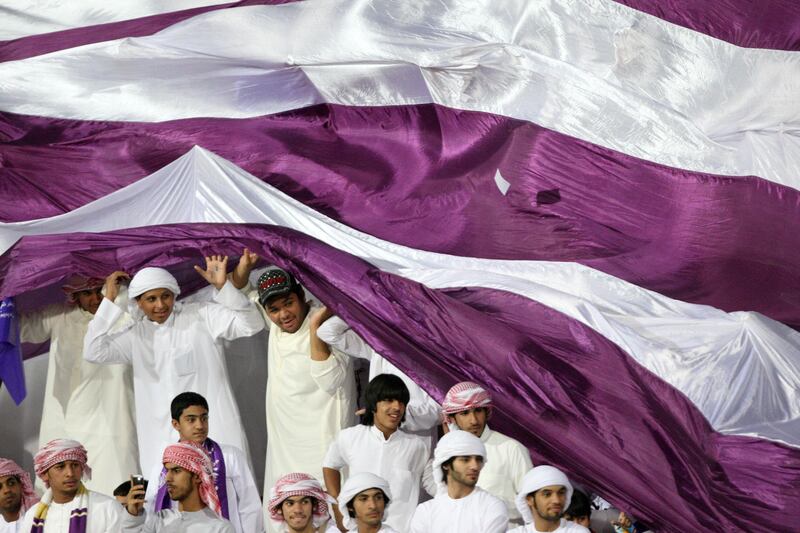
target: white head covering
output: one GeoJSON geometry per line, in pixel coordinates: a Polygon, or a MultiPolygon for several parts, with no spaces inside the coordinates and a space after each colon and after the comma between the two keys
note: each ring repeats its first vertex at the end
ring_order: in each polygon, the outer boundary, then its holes
{"type": "Polygon", "coordinates": [[[145,267],[136,273],[131,280],[129,285],[128,292],[130,298],[135,298],[153,289],[166,288],[173,292],[176,297],[181,293],[176,278],[169,272],[163,268],[153,267],[145,267]]]}
{"type": "Polygon", "coordinates": [[[485,447],[482,441],[477,437],[471,433],[461,430],[457,430],[449,432],[440,439],[435,449],[432,470],[433,477],[440,491],[446,490],[446,486],[440,466],[453,457],[480,455],[484,460],[484,465],[487,461],[487,455],[485,447]]]}
{"type": "MultiPolygon", "coordinates": [[[[368,472],[362,472],[349,477],[344,484],[341,489],[338,500],[338,506],[343,518],[343,524],[349,530],[353,530],[357,529],[357,524],[355,519],[350,517],[347,505],[353,498],[363,491],[374,488],[382,491],[387,499],[391,500],[392,496],[390,491],[389,484],[384,478],[368,472]]],[[[388,503],[385,508],[388,508],[388,503]]]]}
{"type": "MultiPolygon", "coordinates": [[[[169,289],[174,295],[176,299],[180,293],[180,289],[176,278],[169,272],[163,268],[153,267],[145,267],[136,273],[131,280],[128,289],[128,312],[134,320],[140,320],[145,316],[138,306],[138,302],[134,299],[151,290],[162,288],[169,289]]],[[[177,301],[172,311],[174,312],[180,308],[177,301]]]]}
{"type": "Polygon", "coordinates": [[[567,492],[564,510],[568,508],[570,504],[573,492],[573,488],[567,476],[561,471],[553,466],[545,465],[541,465],[530,470],[523,478],[520,489],[516,497],[515,503],[518,510],[522,516],[525,523],[528,524],[533,522],[532,512],[527,503],[526,497],[531,493],[548,486],[564,486],[567,492]]]}

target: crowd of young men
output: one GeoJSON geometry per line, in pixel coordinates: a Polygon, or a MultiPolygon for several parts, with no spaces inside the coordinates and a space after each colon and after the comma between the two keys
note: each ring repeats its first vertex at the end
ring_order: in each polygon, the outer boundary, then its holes
{"type": "Polygon", "coordinates": [[[565,475],[551,466],[534,467],[524,445],[488,427],[493,405],[487,391],[473,382],[455,384],[441,406],[396,367],[384,359],[327,308],[312,305],[292,275],[275,267],[264,272],[254,288],[248,280],[258,257],[245,249],[237,266],[227,274],[227,257],[210,256],[197,272],[215,289],[213,301],[187,304],[175,301],[181,291],[175,278],[163,268],[144,268],[131,278],[120,270],[107,277],[101,299],[98,280],[74,278],[65,287],[72,307],[23,317],[23,330],[31,340],[51,338],[51,355],[46,394],[59,402],[46,401],[45,410],[66,409],[76,398],[76,384],[97,379],[106,382],[91,385],[98,398],[118,397],[119,401],[103,408],[132,422],[133,414],[125,398],[136,397],[135,428],[120,424],[110,440],[95,435],[103,430],[57,425],[58,439],[43,425],[41,448],[34,459],[35,470],[45,489],[40,499],[34,492],[28,474],[11,461],[0,460],[0,532],[104,532],[108,531],[261,533],[265,531],[383,533],[589,531],[563,519],[574,490],[565,475]],[[242,423],[229,383],[222,341],[255,334],[269,324],[267,396],[267,453],[263,505],[252,473],[242,423]],[[353,359],[368,359],[370,368],[361,423],[355,424],[357,402],[353,359]],[[135,448],[125,457],[110,455],[121,438],[135,448]],[[124,280],[129,279],[127,310],[116,302],[124,280]],[[444,433],[431,453],[441,421],[444,433]],[[87,461],[96,459],[94,483],[87,461]],[[116,500],[107,495],[123,481],[116,500]],[[149,483],[140,476],[127,477],[136,472],[149,473],[149,483]],[[422,504],[421,487],[433,498],[422,504]],[[100,375],[106,367],[117,371],[100,375]]]}

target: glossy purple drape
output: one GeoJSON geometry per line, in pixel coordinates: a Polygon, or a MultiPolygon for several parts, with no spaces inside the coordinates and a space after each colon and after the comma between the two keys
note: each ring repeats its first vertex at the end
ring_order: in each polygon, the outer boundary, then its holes
{"type": "Polygon", "coordinates": [[[218,253],[235,254],[247,245],[268,260],[295,272],[304,285],[350,324],[378,350],[439,400],[452,383],[468,379],[483,383],[491,392],[497,406],[492,425],[529,445],[537,463],[550,463],[566,469],[574,479],[597,490],[659,531],[781,531],[795,519],[800,503],[800,450],[759,439],[721,435],[713,431],[698,410],[682,394],[640,366],[609,340],[578,322],[526,298],[490,289],[432,290],[411,281],[379,271],[363,261],[295,231],[268,226],[208,224],[152,227],[102,234],[26,237],[0,260],[0,293],[23,292],[52,284],[72,271],[100,275],[116,269],[133,271],[145,265],[174,266],[181,277],[188,280],[192,262],[200,262],[203,254],[218,253]]]}

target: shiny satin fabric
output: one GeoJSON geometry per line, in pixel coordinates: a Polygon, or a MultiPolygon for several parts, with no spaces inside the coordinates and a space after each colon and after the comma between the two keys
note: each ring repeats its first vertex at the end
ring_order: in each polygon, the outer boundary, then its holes
{"type": "Polygon", "coordinates": [[[759,439],[715,433],[697,408],[681,393],[633,361],[619,347],[581,323],[529,299],[508,292],[485,288],[436,290],[382,271],[351,255],[290,229],[255,225],[199,224],[135,229],[105,234],[25,237],[0,264],[5,276],[18,280],[32,261],[41,261],[44,250],[59,261],[38,275],[38,283],[54,283],[67,272],[99,273],[118,268],[133,270],[146,264],[183,266],[199,260],[207,250],[234,255],[244,245],[291,272],[313,293],[356,329],[372,346],[439,400],[453,383],[466,380],[478,381],[490,391],[496,404],[492,425],[529,446],[536,462],[552,464],[566,470],[572,479],[593,488],[658,531],[778,531],[796,517],[800,494],[796,481],[800,475],[800,449],[759,439]]]}
{"type": "Polygon", "coordinates": [[[311,0],[280,5],[239,7],[207,12],[146,37],[114,40],[0,64],[0,109],[8,112],[88,120],[157,122],[194,117],[248,118],[324,103],[358,106],[377,106],[434,103],[457,109],[480,111],[525,120],[626,154],[679,168],[729,175],[753,175],[797,187],[800,171],[800,108],[795,80],[800,78],[800,53],[741,48],[660,20],[612,2],[516,1],[479,4],[457,0],[406,3],[387,0],[364,2],[311,0]]]}
{"type": "MultiPolygon", "coordinates": [[[[755,312],[726,313],[711,307],[677,301],[577,263],[486,259],[426,252],[421,248],[429,231],[402,232],[410,247],[379,239],[338,222],[272,188],[224,160],[197,147],[182,158],[153,175],[68,214],[44,220],[0,226],[0,240],[10,245],[23,233],[37,234],[104,232],[146,225],[189,223],[260,223],[292,228],[366,260],[386,270],[434,288],[481,287],[507,291],[536,301],[587,325],[623,349],[640,364],[685,394],[719,432],[759,436],[800,445],[800,334],[755,312]]],[[[19,305],[37,305],[36,289],[48,272],[49,251],[45,250],[32,263],[20,265],[14,247],[4,256],[6,272],[0,268],[0,294],[19,294],[19,305]]],[[[459,219],[442,209],[434,209],[438,233],[462,226],[459,219]]],[[[200,280],[191,269],[188,277],[181,278],[181,286],[194,287],[200,280]]],[[[496,238],[490,232],[472,235],[472,242],[496,238]]],[[[399,198],[400,210],[390,216],[400,219],[405,199],[399,198]]],[[[489,218],[491,212],[478,212],[489,218]]],[[[705,251],[713,257],[713,248],[705,251]]]]}
{"type": "MultiPolygon", "coordinates": [[[[756,311],[796,327],[800,324],[800,279],[795,275],[800,261],[800,236],[791,221],[797,220],[798,191],[756,178],[731,178],[664,167],[595,146],[528,123],[494,115],[427,106],[375,108],[320,106],[282,115],[244,120],[204,119],[153,124],[101,123],[4,116],[12,141],[0,148],[6,168],[0,169],[0,195],[16,200],[0,205],[0,213],[6,221],[55,216],[111,193],[175,161],[196,143],[215,152],[287,194],[352,227],[382,239],[420,249],[463,256],[524,260],[575,261],[684,302],[708,304],[727,311],[756,311]],[[495,180],[498,172],[510,186],[503,195],[495,180]]],[[[239,221],[237,199],[221,203],[208,200],[188,218],[175,219],[174,203],[195,192],[193,181],[170,182],[176,188],[143,209],[126,226],[181,222],[239,221]]],[[[37,223],[2,226],[2,250],[37,223]]],[[[61,230],[87,231],[71,216],[51,222],[61,230]]],[[[117,207],[93,216],[98,220],[118,214],[117,207]]],[[[246,222],[264,222],[255,212],[246,222]]]]}
{"type": "MultiPolygon", "coordinates": [[[[120,5],[114,5],[111,10],[108,3],[102,3],[102,9],[93,9],[89,12],[74,13],[74,3],[64,3],[72,8],[71,21],[48,19],[53,16],[49,9],[40,11],[38,5],[31,4],[15,11],[14,16],[3,20],[10,22],[0,26],[0,50],[0,60],[20,59],[61,49],[133,35],[149,35],[197,13],[239,5],[252,5],[264,3],[284,3],[280,0],[246,0],[241,2],[213,5],[178,11],[179,6],[186,5],[163,1],[157,9],[143,4],[150,16],[142,18],[131,18],[144,12],[141,5],[130,12],[131,5],[118,12],[120,5]],[[58,31],[62,27],[73,28],[58,31]]],[[[800,9],[796,3],[783,0],[724,0],[716,2],[698,2],[694,0],[673,0],[655,3],[647,0],[617,0],[619,3],[661,19],[742,47],[766,48],[782,50],[800,50],[800,9]]],[[[204,5],[210,2],[197,1],[190,5],[204,5]]]]}

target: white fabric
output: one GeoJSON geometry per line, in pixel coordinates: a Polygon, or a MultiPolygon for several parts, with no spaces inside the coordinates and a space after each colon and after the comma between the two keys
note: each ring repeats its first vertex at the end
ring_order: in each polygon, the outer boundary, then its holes
{"type": "Polygon", "coordinates": [[[566,497],[564,505],[564,511],[570,506],[573,491],[573,487],[566,475],[558,469],[549,465],[541,465],[532,469],[525,474],[515,500],[515,504],[525,523],[528,524],[533,522],[533,516],[527,501],[527,496],[531,493],[548,486],[562,486],[566,488],[566,497]]]}
{"type": "Polygon", "coordinates": [[[89,326],[84,345],[84,359],[99,363],[131,364],[133,369],[140,462],[143,472],[161,461],[160,451],[164,445],[177,441],[177,433],[171,426],[170,403],[177,394],[186,391],[194,391],[205,397],[215,418],[209,436],[217,442],[231,445],[247,451],[247,442],[237,406],[230,387],[221,341],[254,335],[264,327],[263,319],[245,296],[228,283],[213,296],[216,303],[194,303],[175,308],[165,323],[158,324],[145,319],[137,322],[121,332],[111,335],[108,330],[123,310],[105,298],[89,326]]]}
{"type": "Polygon", "coordinates": [[[402,425],[402,429],[407,432],[429,433],[432,428],[437,427],[441,420],[441,408],[437,402],[398,368],[375,351],[339,317],[334,316],[323,323],[317,331],[318,337],[329,345],[347,355],[369,361],[369,380],[380,374],[390,374],[400,377],[408,388],[410,399],[406,407],[405,420],[402,425]]]}
{"type": "MultiPolygon", "coordinates": [[[[355,382],[351,359],[334,350],[326,361],[315,361],[311,359],[308,315],[296,333],[286,333],[270,321],[260,304],[255,304],[270,327],[268,346],[268,370],[266,400],[267,424],[267,452],[263,493],[267,495],[279,477],[292,472],[303,472],[323,481],[322,462],[329,445],[340,430],[354,424],[355,398],[355,382]]],[[[247,287],[251,300],[257,301],[257,290],[247,287]]],[[[275,527],[267,518],[267,529],[275,532],[275,527]]],[[[309,316],[317,308],[312,307],[309,316]]]]}
{"type": "Polygon", "coordinates": [[[13,522],[6,522],[4,518],[0,514],[0,533],[20,533],[22,530],[22,524],[23,520],[17,520],[13,522]]]}
{"type": "Polygon", "coordinates": [[[667,22],[609,0],[544,0],[533,3],[526,0],[485,1],[463,0],[370,1],[312,0],[281,5],[240,7],[202,14],[150,36],[102,42],[0,65],[0,109],[17,113],[96,120],[162,121],[193,117],[254,117],[326,102],[359,106],[435,103],[454,108],[489,112],[527,120],[560,132],[641,158],[675,167],[736,176],[756,175],[797,188],[800,183],[800,110],[794,81],[800,77],[800,55],[793,52],[742,48],[667,22]],[[615,120],[597,120],[597,116],[613,116],[615,120]]]}
{"type": "MultiPolygon", "coordinates": [[[[242,450],[230,445],[220,444],[225,465],[228,502],[229,520],[236,533],[264,533],[264,520],[259,493],[247,458],[242,450]]],[[[145,497],[147,513],[152,513],[155,506],[155,499],[159,486],[159,479],[164,466],[160,462],[152,466],[145,497]]]]}
{"type": "Polygon", "coordinates": [[[513,292],[537,301],[589,326],[622,348],[640,364],[681,391],[699,408],[717,432],[748,435],[800,445],[800,333],[752,311],[727,313],[711,307],[680,302],[587,267],[572,263],[533,261],[507,261],[459,257],[417,250],[380,240],[339,223],[290,198],[227,161],[197,147],[162,170],[112,194],[66,214],[37,221],[0,224],[0,248],[10,246],[22,234],[56,233],[86,231],[97,232],[144,225],[189,222],[243,222],[280,225],[301,231],[389,271],[435,288],[480,286],[513,292]],[[165,208],[154,213],[150,206],[160,202],[165,208]],[[143,221],[142,212],[152,215],[143,221]]]}
{"type": "MultiPolygon", "coordinates": [[[[86,533],[119,533],[122,529],[122,521],[123,509],[117,500],[108,496],[95,492],[89,491],[87,498],[88,502],[87,511],[87,526],[86,533]]],[[[79,507],[80,498],[76,497],[72,501],[62,504],[51,502],[46,517],[43,533],[68,533],[70,516],[72,510],[79,507]]],[[[27,511],[22,522],[22,531],[26,533],[31,531],[34,516],[38,504],[27,511]]]]}
{"type": "MultiPolygon", "coordinates": [[[[132,372],[129,367],[95,365],[82,359],[84,337],[93,315],[77,306],[54,305],[35,312],[23,314],[20,321],[20,334],[22,342],[41,343],[50,340],[49,358],[39,434],[39,447],[56,438],[68,438],[80,442],[87,450],[88,460],[94,471],[93,479],[84,481],[87,488],[110,496],[115,488],[139,468],[136,434],[132,372]]],[[[37,486],[43,486],[37,477],[37,486]]]]}
{"type": "Polygon", "coordinates": [[[506,510],[504,502],[477,487],[468,496],[458,499],[452,499],[446,491],[439,494],[433,499],[419,505],[414,513],[409,533],[505,533],[507,529],[507,521],[506,510]]]}
{"type": "Polygon", "coordinates": [[[419,491],[422,474],[430,453],[429,439],[406,433],[401,430],[395,431],[388,439],[374,426],[359,425],[342,430],[331,444],[322,466],[340,471],[346,467],[349,475],[369,472],[388,480],[393,500],[384,515],[384,522],[399,531],[407,531],[412,516],[419,501],[419,491]]]}
{"type": "Polygon", "coordinates": [[[370,472],[359,472],[349,476],[342,486],[338,498],[338,507],[342,517],[343,525],[350,531],[357,530],[358,526],[356,519],[351,517],[347,505],[352,500],[360,493],[372,489],[377,489],[381,490],[388,501],[385,505],[384,510],[384,518],[393,498],[389,484],[387,480],[370,472]]]}
{"type": "Polygon", "coordinates": [[[91,25],[103,24],[182,10],[191,8],[224,3],[219,0],[141,0],[134,2],[108,2],[104,0],[82,0],[78,2],[54,2],[50,0],[15,0],[6,4],[13,4],[13,9],[5,6],[1,9],[3,15],[0,19],[0,41],[15,39],[32,35],[54,32],[91,25]]]}
{"type": "Polygon", "coordinates": [[[443,478],[443,475],[440,466],[451,458],[461,456],[481,456],[483,459],[484,467],[489,461],[485,446],[479,438],[468,432],[460,430],[455,430],[449,432],[442,437],[437,444],[434,453],[432,465],[432,473],[434,481],[439,487],[441,491],[446,492],[446,483],[443,478]]]}
{"type": "Polygon", "coordinates": [[[180,293],[180,289],[177,281],[173,275],[165,269],[156,267],[145,267],[136,273],[131,280],[128,289],[128,295],[131,300],[151,290],[165,288],[170,290],[176,298],[180,293]]]}
{"type": "Polygon", "coordinates": [[[166,509],[153,514],[145,512],[135,517],[130,515],[126,510],[123,514],[124,533],[234,533],[234,529],[230,522],[218,516],[207,507],[199,511],[193,512],[183,512],[173,509],[166,509]]]}
{"type": "MultiPolygon", "coordinates": [[[[568,521],[562,518],[559,527],[551,532],[549,533],[590,533],[589,529],[574,522],[568,521]]],[[[540,533],[533,524],[525,524],[527,525],[517,527],[509,530],[508,533],[540,533]]]]}
{"type": "Polygon", "coordinates": [[[515,498],[525,475],[532,467],[532,463],[528,449],[518,441],[491,429],[487,425],[480,437],[486,448],[488,460],[481,471],[477,485],[505,502],[510,521],[519,521],[521,517],[515,505],[515,498]]]}

